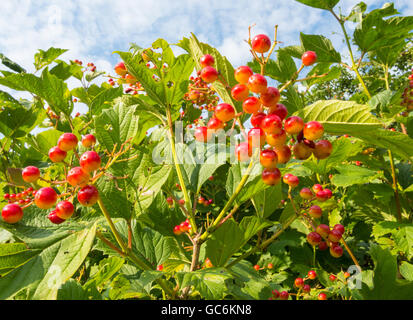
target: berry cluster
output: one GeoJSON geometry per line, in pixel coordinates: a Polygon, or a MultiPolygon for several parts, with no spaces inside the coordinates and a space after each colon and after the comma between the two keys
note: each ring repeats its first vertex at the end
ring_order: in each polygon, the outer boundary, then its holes
{"type": "Polygon", "coordinates": [[[318,246],[319,250],[325,251],[329,246],[330,250],[330,254],[337,259],[343,255],[343,249],[339,243],[341,240],[345,231],[344,225],[338,224],[334,225],[331,229],[327,224],[319,224],[314,232],[310,232],[307,236],[307,240],[311,246],[318,246]]]}
{"type": "MultiPolygon", "coordinates": [[[[266,77],[261,74],[254,73],[249,66],[240,66],[235,71],[234,75],[238,84],[232,87],[231,92],[232,98],[237,101],[242,102],[243,112],[251,114],[250,121],[253,127],[248,133],[246,142],[242,142],[235,147],[235,153],[238,160],[244,162],[249,161],[253,154],[253,150],[257,148],[261,149],[260,160],[263,167],[262,178],[267,185],[276,185],[281,179],[281,173],[277,167],[278,163],[286,164],[293,154],[296,159],[304,160],[313,155],[318,159],[325,159],[332,153],[332,144],[327,140],[321,140],[324,130],[322,124],[316,121],[310,121],[306,123],[298,116],[287,117],[288,112],[286,107],[279,102],[281,97],[280,91],[274,87],[268,86],[266,77]],[[295,144],[291,148],[287,143],[287,134],[295,144]]],[[[206,126],[197,127],[194,134],[196,140],[202,142],[208,142],[216,130],[224,128],[225,124],[238,116],[233,106],[227,103],[222,103],[217,105],[211,118],[206,126]]],[[[200,63],[203,68],[200,72],[201,79],[208,84],[218,80],[219,73],[213,66],[214,58],[208,54],[201,57],[200,63]]],[[[271,40],[265,35],[257,35],[251,42],[252,50],[258,53],[266,53],[271,47],[271,40]]],[[[302,59],[303,66],[308,66],[314,64],[317,58],[316,52],[308,51],[303,54],[302,59]]]]}
{"type": "Polygon", "coordinates": [[[413,111],[413,68],[412,71],[408,78],[409,80],[409,85],[404,90],[402,96],[403,99],[401,105],[406,107],[406,115],[411,111],[413,111]]]}
{"type": "MultiPolygon", "coordinates": [[[[184,99],[191,102],[193,104],[198,106],[200,110],[214,111],[215,108],[220,98],[216,96],[216,92],[210,87],[209,83],[205,82],[200,75],[201,75],[201,71],[199,71],[197,77],[191,76],[188,87],[188,92],[184,94],[184,99]]],[[[210,59],[203,63],[209,63],[214,64],[214,58],[208,54],[203,57],[210,57],[210,59]]],[[[201,60],[201,65],[204,65],[201,60]]]]}
{"type": "Polygon", "coordinates": [[[191,225],[188,218],[185,221],[174,227],[173,231],[175,235],[181,235],[182,233],[189,232],[191,229],[191,225]]]}
{"type": "MultiPolygon", "coordinates": [[[[23,216],[23,211],[21,207],[15,203],[31,205],[33,202],[39,209],[50,209],[56,205],[55,209],[49,213],[48,218],[52,223],[59,224],[70,218],[74,212],[74,206],[72,202],[73,194],[80,188],[77,194],[77,198],[80,204],[84,206],[92,206],[98,201],[98,190],[92,185],[88,185],[91,178],[90,174],[100,168],[101,164],[101,157],[94,151],[87,151],[79,157],[79,162],[80,166],[71,168],[68,172],[66,179],[63,183],[67,183],[74,188],[73,192],[58,195],[54,188],[50,187],[44,187],[34,191],[31,187],[21,193],[15,194],[6,194],[5,197],[9,202],[2,210],[2,216],[4,221],[10,223],[15,223],[21,220],[23,216]],[[67,196],[67,199],[62,199],[67,196]],[[60,199],[60,202],[56,202],[60,199]]],[[[76,150],[78,143],[77,137],[71,133],[65,133],[59,137],[57,145],[49,150],[49,158],[53,163],[64,162],[68,151],[74,151],[77,155],[76,150]]],[[[22,177],[25,182],[30,183],[34,183],[42,177],[39,168],[32,166],[28,166],[22,170],[22,177]]],[[[93,147],[96,142],[96,138],[93,135],[89,134],[82,138],[82,145],[87,148],[93,147]]]]}

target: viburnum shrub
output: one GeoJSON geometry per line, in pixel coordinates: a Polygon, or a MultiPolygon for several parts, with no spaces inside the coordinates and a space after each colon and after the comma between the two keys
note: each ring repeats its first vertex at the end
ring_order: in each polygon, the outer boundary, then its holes
{"type": "Polygon", "coordinates": [[[413,298],[412,187],[412,116],[411,33],[412,17],[399,16],[391,3],[370,13],[362,2],[346,15],[336,13],[337,1],[300,1],[331,13],[341,26],[350,53],[342,57],[325,36],[300,33],[299,44],[288,45],[276,25],[274,35],[256,34],[249,28],[247,41],[251,61],[234,66],[212,46],[201,42],[192,34],[175,44],[184,52],[177,57],[167,41],[158,38],[148,49],[132,44],[129,51],[116,53],[119,60],[109,74],[99,70],[93,62],[58,60],[66,50],[53,48],[35,54],[35,73],[31,74],[8,58],[2,58],[3,65],[12,71],[1,71],[0,86],[31,93],[32,100],[17,99],[5,91],[0,91],[0,104],[2,217],[0,228],[0,299],[261,299],[265,300],[388,299],[413,298]],[[78,103],[88,107],[85,113],[76,112],[78,103]],[[352,38],[345,26],[356,23],[352,38]],[[75,79],[80,80],[80,87],[68,89],[75,79]]]}

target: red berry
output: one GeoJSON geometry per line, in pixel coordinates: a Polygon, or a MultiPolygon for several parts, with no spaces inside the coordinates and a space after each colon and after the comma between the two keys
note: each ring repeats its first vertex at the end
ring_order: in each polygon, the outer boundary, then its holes
{"type": "Polygon", "coordinates": [[[201,67],[213,66],[215,62],[215,61],[214,57],[208,54],[206,54],[200,58],[200,63],[201,67]]]}
{"type": "Polygon", "coordinates": [[[278,297],[279,299],[280,293],[278,290],[275,289],[273,291],[272,289],[272,294],[276,300],[278,297]]]}
{"type": "Polygon", "coordinates": [[[274,265],[272,263],[268,263],[267,268],[269,269],[273,269],[274,265]]]}
{"type": "Polygon", "coordinates": [[[267,90],[267,81],[265,77],[259,74],[253,74],[248,80],[248,87],[251,92],[259,94],[265,93],[267,90]]]}
{"type": "Polygon", "coordinates": [[[260,154],[260,161],[261,165],[265,168],[271,169],[275,169],[277,165],[277,156],[276,152],[270,149],[264,149],[266,150],[262,150],[260,154]]]}
{"type": "Polygon", "coordinates": [[[58,140],[58,144],[57,145],[60,149],[64,151],[68,151],[72,150],[77,146],[78,142],[78,140],[76,136],[72,133],[63,133],[58,140]]]}
{"type": "Polygon", "coordinates": [[[333,148],[331,143],[327,140],[320,140],[315,144],[315,148],[313,149],[313,153],[316,158],[319,159],[324,159],[328,157],[329,157],[332,152],[333,148]]]}
{"type": "Polygon", "coordinates": [[[337,278],[335,275],[331,274],[329,277],[330,281],[335,281],[337,278]]]}
{"type": "Polygon", "coordinates": [[[266,137],[264,131],[260,128],[253,128],[249,130],[247,137],[250,150],[254,150],[257,148],[259,148],[265,145],[266,137]]]}
{"type": "Polygon", "coordinates": [[[6,223],[13,224],[19,222],[23,217],[23,212],[22,208],[19,205],[12,203],[4,206],[2,210],[2,218],[6,223]]]}
{"type": "Polygon", "coordinates": [[[305,66],[309,66],[315,63],[317,59],[317,56],[315,52],[313,51],[306,51],[302,56],[302,62],[305,66]]]}
{"type": "Polygon", "coordinates": [[[265,119],[266,115],[265,113],[259,112],[252,115],[250,121],[253,127],[256,128],[261,127],[262,121],[265,119]]]}
{"type": "Polygon", "coordinates": [[[95,186],[87,185],[80,189],[78,193],[77,198],[80,204],[86,207],[88,207],[92,206],[98,201],[99,195],[98,191],[95,186]]]}
{"type": "Polygon", "coordinates": [[[185,204],[185,200],[183,199],[181,199],[177,202],[182,206],[185,204]]]}
{"type": "Polygon", "coordinates": [[[212,135],[212,130],[208,130],[208,128],[204,126],[200,126],[202,127],[197,127],[194,132],[195,139],[200,142],[206,143],[207,142],[208,142],[212,135]]]}
{"type": "Polygon", "coordinates": [[[312,191],[308,188],[302,188],[300,191],[300,197],[306,200],[308,200],[312,199],[314,195],[313,195],[312,191]]]}
{"type": "Polygon", "coordinates": [[[322,240],[321,236],[316,232],[310,232],[307,236],[307,241],[308,241],[310,245],[315,246],[319,244],[322,240]]]}
{"type": "Polygon", "coordinates": [[[284,145],[280,147],[276,147],[275,151],[276,151],[278,159],[278,163],[286,164],[291,158],[291,149],[286,145],[284,145]]]}
{"type": "Polygon", "coordinates": [[[51,211],[48,215],[48,219],[54,224],[60,224],[64,222],[66,220],[64,219],[63,219],[57,216],[56,210],[51,211]]]}
{"type": "Polygon", "coordinates": [[[303,130],[304,126],[304,122],[301,117],[295,116],[291,116],[285,120],[284,128],[287,133],[295,135],[300,133],[303,130]]]}
{"type": "Polygon", "coordinates": [[[131,84],[135,84],[137,81],[137,79],[133,76],[131,74],[127,74],[125,77],[126,83],[131,84]]]}
{"type": "Polygon", "coordinates": [[[66,158],[67,154],[67,152],[60,149],[59,147],[55,146],[50,149],[48,155],[51,161],[55,163],[61,162],[66,158]]]}
{"type": "Polygon", "coordinates": [[[232,88],[231,93],[232,98],[237,101],[243,101],[248,98],[249,94],[249,90],[247,86],[244,84],[237,84],[232,88]]]}
{"type": "Polygon", "coordinates": [[[273,114],[268,114],[263,120],[261,124],[261,128],[264,130],[266,134],[278,134],[282,133],[283,129],[282,128],[282,122],[281,120],[277,115],[273,114]]]}
{"type": "Polygon", "coordinates": [[[332,229],[334,230],[331,230],[328,236],[328,239],[333,242],[338,242],[340,241],[342,237],[342,232],[341,234],[338,230],[332,229]]]}
{"type": "Polygon", "coordinates": [[[100,168],[101,163],[101,159],[97,152],[93,151],[86,151],[80,158],[79,163],[83,170],[88,173],[92,172],[100,168]]]}
{"type": "Polygon", "coordinates": [[[291,174],[285,174],[283,178],[283,182],[289,185],[290,187],[295,188],[299,183],[299,178],[291,174]]]}
{"type": "Polygon", "coordinates": [[[242,142],[235,147],[235,153],[238,160],[238,161],[242,162],[246,162],[250,160],[251,154],[248,142],[242,142]]]}
{"type": "Polygon", "coordinates": [[[273,185],[278,184],[281,180],[281,173],[279,169],[277,168],[273,169],[269,169],[267,168],[262,171],[262,180],[265,184],[269,185],[273,185]]]}
{"type": "Polygon", "coordinates": [[[310,121],[304,125],[303,132],[304,137],[307,139],[312,141],[317,140],[323,136],[324,130],[322,124],[316,121],[310,121]]]}
{"type": "Polygon", "coordinates": [[[308,273],[308,277],[309,279],[314,280],[317,276],[316,272],[314,270],[310,270],[308,273]]]}
{"type": "Polygon", "coordinates": [[[162,264],[157,266],[157,271],[162,271],[164,267],[163,266],[162,264]]]}
{"type": "Polygon", "coordinates": [[[59,202],[56,206],[55,212],[56,210],[56,215],[60,218],[65,220],[70,218],[73,214],[75,209],[72,203],[66,200],[59,202]]]}
{"type": "Polygon", "coordinates": [[[281,97],[280,93],[278,89],[274,87],[268,87],[266,92],[261,94],[260,96],[260,100],[263,105],[269,108],[275,108],[277,105],[281,97]]]}
{"type": "Polygon", "coordinates": [[[96,138],[95,136],[91,134],[88,134],[82,138],[82,145],[86,148],[88,148],[94,146],[96,143],[96,138]]]}
{"type": "Polygon", "coordinates": [[[286,132],[283,129],[280,133],[276,134],[272,133],[268,133],[266,136],[266,142],[273,147],[278,148],[283,147],[281,146],[285,145],[287,138],[286,132]]]}
{"type": "Polygon", "coordinates": [[[302,289],[302,290],[304,293],[308,293],[312,290],[311,289],[310,285],[306,284],[305,284],[302,289]]]}
{"type": "Polygon", "coordinates": [[[34,182],[38,180],[40,176],[40,171],[37,167],[33,166],[29,166],[25,168],[24,168],[22,172],[22,177],[25,182],[30,183],[34,182]]]}
{"type": "Polygon", "coordinates": [[[247,66],[240,66],[235,70],[234,75],[237,82],[243,84],[247,84],[249,77],[253,75],[253,72],[251,68],[247,66]]]}
{"type": "Polygon", "coordinates": [[[209,130],[214,131],[225,128],[224,127],[224,122],[214,117],[212,117],[208,122],[207,127],[209,130]]]}
{"type": "Polygon", "coordinates": [[[257,271],[259,271],[260,267],[259,265],[254,265],[254,267],[253,268],[257,271]]]}
{"type": "Polygon", "coordinates": [[[344,272],[344,274],[343,275],[345,279],[349,278],[351,276],[349,272],[344,272]]]}
{"type": "Polygon", "coordinates": [[[175,235],[179,235],[182,234],[181,229],[180,231],[180,226],[178,225],[176,225],[173,230],[173,231],[175,235]]]}
{"type": "Polygon", "coordinates": [[[321,224],[317,226],[316,231],[320,236],[324,238],[328,238],[329,232],[330,234],[330,229],[328,225],[322,224],[321,224]]]}
{"type": "Polygon", "coordinates": [[[277,103],[275,107],[271,107],[269,110],[269,113],[272,114],[272,113],[277,115],[282,120],[284,120],[288,114],[288,110],[287,109],[283,104],[277,103]]]}
{"type": "Polygon", "coordinates": [[[171,207],[173,205],[174,201],[172,197],[170,197],[166,198],[166,200],[167,204],[171,207]]]}
{"type": "Polygon", "coordinates": [[[331,256],[335,257],[336,258],[340,258],[343,254],[343,248],[339,245],[332,245],[330,248],[330,252],[331,256]]]}
{"type": "Polygon", "coordinates": [[[260,100],[256,97],[252,96],[253,97],[249,97],[243,101],[243,108],[244,112],[251,114],[258,112],[259,108],[260,108],[261,104],[260,100]]]}
{"type": "Polygon", "coordinates": [[[268,51],[271,47],[271,41],[269,37],[267,35],[263,34],[258,34],[260,35],[257,35],[253,38],[251,43],[252,49],[256,52],[260,53],[264,53],[268,51]]]}
{"type": "Polygon", "coordinates": [[[208,83],[211,83],[217,80],[219,74],[217,70],[214,67],[210,66],[205,66],[201,71],[200,78],[201,76],[202,80],[208,83]]]}
{"type": "Polygon", "coordinates": [[[323,190],[323,189],[322,185],[318,184],[314,184],[316,185],[313,185],[312,190],[316,193],[319,191],[323,190]]]}
{"type": "Polygon", "coordinates": [[[227,122],[231,120],[235,117],[235,110],[233,106],[229,104],[225,103],[221,103],[215,108],[215,112],[214,114],[216,118],[224,122],[227,122]]]}
{"type": "Polygon", "coordinates": [[[312,151],[313,149],[303,142],[298,142],[292,147],[292,151],[296,159],[301,160],[305,160],[309,158],[312,154],[312,151]]]}
{"type": "Polygon", "coordinates": [[[303,278],[296,278],[294,282],[294,285],[298,288],[302,288],[304,286],[304,282],[303,278]]]}
{"type": "Polygon", "coordinates": [[[344,234],[345,230],[344,226],[341,224],[336,224],[335,226],[334,224],[333,230],[336,230],[342,234],[344,234]]]}
{"type": "Polygon", "coordinates": [[[327,249],[328,247],[327,243],[324,241],[322,241],[319,245],[319,247],[318,245],[319,250],[323,251],[327,249]]]}
{"type": "Polygon", "coordinates": [[[70,170],[69,171],[67,175],[67,180],[70,185],[74,186],[78,186],[82,187],[86,185],[90,179],[90,177],[89,173],[85,171],[80,167],[75,167],[70,170]]]}
{"type": "Polygon", "coordinates": [[[280,299],[283,300],[288,300],[289,294],[287,291],[283,291],[281,292],[280,293],[280,299]]]}
{"type": "Polygon", "coordinates": [[[121,76],[123,76],[127,74],[127,70],[125,65],[124,62],[118,62],[120,63],[116,64],[114,69],[117,74],[121,76]]]}
{"type": "Polygon", "coordinates": [[[325,293],[319,293],[318,298],[318,300],[327,300],[327,297],[325,293]]]}
{"type": "Polygon", "coordinates": [[[318,191],[316,194],[316,197],[318,201],[323,202],[327,201],[331,196],[331,191],[329,189],[325,189],[325,190],[318,191]],[[327,190],[329,191],[326,191],[327,190]]]}
{"type": "Polygon", "coordinates": [[[321,218],[322,214],[322,210],[319,206],[315,205],[314,205],[309,208],[309,212],[310,216],[312,216],[314,218],[321,218]]]}
{"type": "Polygon", "coordinates": [[[40,189],[36,192],[35,199],[34,198],[36,206],[42,209],[48,209],[54,206],[57,200],[57,194],[54,189],[53,189],[49,187],[45,187],[40,189]]]}

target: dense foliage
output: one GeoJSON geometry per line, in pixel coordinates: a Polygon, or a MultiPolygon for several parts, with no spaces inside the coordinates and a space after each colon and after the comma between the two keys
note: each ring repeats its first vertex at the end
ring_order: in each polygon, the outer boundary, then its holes
{"type": "Polygon", "coordinates": [[[413,299],[413,82],[411,34],[413,17],[400,15],[391,3],[370,12],[362,1],[347,15],[337,14],[338,0],[297,0],[305,5],[330,12],[341,26],[350,59],[346,62],[325,36],[300,33],[300,46],[280,46],[281,35],[275,26],[275,39],[248,31],[252,57],[247,66],[234,66],[214,48],[191,35],[175,45],[186,52],[176,57],[170,44],[158,38],[149,49],[133,44],[128,52],[116,52],[120,59],[111,76],[99,71],[94,64],[59,59],[67,50],[55,48],[40,50],[34,56],[35,73],[30,73],[1,53],[0,100],[0,185],[2,216],[0,223],[0,299],[110,299],[320,299],[413,299]],[[76,104],[87,105],[86,114],[76,113],[76,104]],[[351,23],[357,24],[353,34],[348,34],[346,26],[351,23]],[[69,89],[68,81],[79,80],[79,87],[69,89]],[[22,93],[31,99],[17,98],[22,93]]]}

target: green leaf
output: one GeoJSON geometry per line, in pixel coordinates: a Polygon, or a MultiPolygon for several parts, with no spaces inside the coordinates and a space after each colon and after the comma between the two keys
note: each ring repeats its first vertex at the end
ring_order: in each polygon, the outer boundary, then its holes
{"type": "Polygon", "coordinates": [[[241,221],[239,225],[240,230],[241,229],[244,239],[244,244],[261,230],[272,225],[272,223],[268,221],[258,217],[254,216],[245,216],[241,221]]]}
{"type": "Polygon", "coordinates": [[[36,75],[23,73],[19,74],[12,74],[4,77],[0,77],[0,84],[18,91],[28,91],[45,100],[53,111],[58,114],[61,112],[68,116],[72,113],[73,105],[71,102],[71,95],[65,82],[54,75],[50,74],[48,70],[44,69],[40,78],[35,76],[36,75]]]}
{"type": "MultiPolygon", "coordinates": [[[[37,250],[34,256],[24,264],[16,268],[0,279],[0,298],[5,299],[24,294],[25,298],[34,300],[41,299],[56,299],[58,288],[76,272],[88,254],[92,246],[95,235],[96,225],[91,228],[79,231],[68,233],[62,238],[49,244],[41,250],[37,250]]],[[[34,250],[29,247],[29,251],[34,250]]]]}
{"type": "Polygon", "coordinates": [[[79,64],[72,62],[69,64],[64,61],[60,60],[56,60],[55,62],[58,63],[50,70],[50,74],[52,74],[64,81],[68,79],[73,76],[79,80],[81,80],[83,76],[82,68],[79,64]]]}
{"type": "Polygon", "coordinates": [[[106,283],[108,283],[111,279],[121,268],[124,265],[125,261],[124,259],[114,256],[107,258],[100,261],[96,273],[90,275],[89,280],[84,284],[83,288],[87,290],[98,287],[102,287],[106,283]]]}
{"type": "Polygon", "coordinates": [[[379,178],[383,178],[382,174],[380,174],[375,171],[353,165],[338,165],[334,168],[340,172],[332,176],[331,182],[335,185],[339,187],[348,187],[355,184],[364,184],[369,182],[373,182],[375,180],[379,178]]]}
{"type": "Polygon", "coordinates": [[[370,108],[365,105],[360,105],[353,101],[347,101],[331,100],[325,101],[321,100],[314,103],[297,112],[298,115],[302,117],[305,122],[313,120],[322,123],[325,131],[331,134],[336,135],[348,134],[356,137],[360,132],[368,132],[368,134],[375,130],[379,129],[382,125],[380,121],[370,113],[370,108]]]}
{"type": "Polygon", "coordinates": [[[209,54],[213,56],[215,60],[215,68],[219,71],[221,76],[228,85],[231,88],[227,88],[219,81],[215,81],[212,86],[216,91],[222,100],[226,103],[233,105],[238,112],[242,112],[242,103],[237,101],[233,100],[230,92],[230,89],[237,83],[234,76],[234,69],[228,59],[220,54],[218,50],[209,45],[205,43],[200,42],[192,32],[190,39],[185,39],[180,42],[180,46],[189,52],[195,62],[197,70],[201,70],[200,59],[204,54],[209,54]]]}
{"type": "MultiPolygon", "coordinates": [[[[259,162],[256,160],[250,174],[247,179],[245,184],[238,194],[235,200],[240,206],[243,202],[247,201],[257,194],[264,191],[265,189],[270,187],[268,185],[264,184],[261,178],[261,172],[262,168],[259,162]]],[[[229,196],[231,196],[235,192],[245,173],[248,164],[238,162],[232,165],[228,173],[226,185],[226,189],[229,196]]]]}
{"type": "Polygon", "coordinates": [[[270,216],[278,207],[283,197],[281,188],[281,184],[278,184],[273,187],[268,188],[257,194],[253,196],[253,204],[256,210],[258,216],[262,218],[266,218],[270,216]]]}
{"type": "Polygon", "coordinates": [[[0,57],[1,63],[10,69],[16,72],[21,73],[25,73],[26,71],[26,70],[15,62],[11,60],[2,54],[0,52],[0,57]]]}
{"type": "Polygon", "coordinates": [[[96,288],[92,288],[89,290],[84,289],[79,282],[73,279],[70,279],[63,284],[62,284],[58,291],[57,296],[57,300],[68,300],[66,301],[73,300],[103,300],[101,295],[96,288]]]}
{"type": "Polygon", "coordinates": [[[413,281],[413,265],[405,261],[403,261],[400,266],[400,272],[401,274],[406,280],[413,281]]]}
{"type": "Polygon", "coordinates": [[[330,10],[333,9],[340,0],[295,0],[297,1],[308,6],[312,7],[326,10],[330,10]]]}
{"type": "MultiPolygon", "coordinates": [[[[270,77],[275,80],[279,81],[281,83],[288,82],[286,81],[290,80],[297,70],[296,64],[295,63],[291,56],[286,50],[280,49],[278,52],[276,61],[270,59],[267,64],[265,70],[265,75],[270,77]]],[[[247,64],[252,68],[255,73],[260,73],[260,66],[257,60],[252,61],[247,64]]]]}
{"type": "Polygon", "coordinates": [[[50,64],[54,61],[62,54],[68,51],[67,49],[61,49],[52,47],[45,51],[40,49],[39,48],[38,53],[36,53],[34,57],[35,61],[34,64],[36,68],[36,71],[41,69],[46,66],[50,64]]]}
{"type": "Polygon", "coordinates": [[[371,289],[363,284],[363,288],[359,291],[363,298],[367,300],[404,300],[413,298],[413,282],[404,280],[397,279],[397,258],[391,254],[389,250],[383,249],[376,245],[373,245],[370,250],[370,254],[375,264],[373,280],[373,288],[371,289]]]}
{"type": "Polygon", "coordinates": [[[210,239],[205,243],[206,256],[210,259],[213,265],[219,267],[224,266],[232,255],[237,252],[244,242],[244,237],[242,232],[240,228],[236,222],[232,220],[228,220],[212,234],[210,239]]]}
{"type": "Polygon", "coordinates": [[[186,218],[181,209],[176,205],[171,208],[169,208],[164,196],[160,192],[155,198],[151,205],[142,214],[138,216],[138,220],[143,222],[151,228],[157,231],[166,236],[174,236],[173,229],[169,226],[174,226],[180,224],[186,218]]]}
{"type": "Polygon", "coordinates": [[[198,270],[194,272],[180,272],[176,273],[175,277],[177,281],[180,288],[182,289],[189,286],[193,287],[194,290],[198,292],[202,298],[209,300],[215,299],[220,300],[224,299],[229,292],[227,283],[232,277],[230,273],[226,269],[220,268],[205,268],[207,269],[198,270]]]}
{"type": "Polygon", "coordinates": [[[129,139],[133,138],[138,135],[140,128],[138,122],[139,118],[135,113],[135,106],[130,106],[128,98],[118,98],[114,101],[113,108],[103,110],[102,113],[94,118],[97,139],[101,144],[105,146],[108,151],[113,151],[115,144],[118,148],[129,139]]]}
{"type": "Polygon", "coordinates": [[[341,63],[341,56],[334,48],[330,40],[320,35],[307,35],[300,32],[300,37],[301,43],[305,51],[314,51],[317,55],[317,62],[334,63],[341,63]]]}
{"type": "Polygon", "coordinates": [[[236,299],[249,300],[266,300],[271,294],[271,288],[268,281],[260,276],[249,261],[242,261],[231,267],[231,273],[234,278],[235,283],[230,289],[232,294],[236,299]]]}
{"type": "Polygon", "coordinates": [[[318,76],[318,77],[303,81],[303,84],[309,87],[315,84],[333,80],[339,78],[341,74],[341,68],[337,66],[332,66],[334,67],[330,68],[330,63],[317,63],[307,75],[307,77],[314,76],[318,76]]]}
{"type": "Polygon", "coordinates": [[[20,266],[25,263],[35,255],[37,251],[35,250],[29,250],[24,243],[4,243],[0,245],[0,272],[1,278],[7,273],[20,266]]]}
{"type": "Polygon", "coordinates": [[[153,48],[162,48],[162,54],[158,54],[153,52],[148,51],[147,54],[158,69],[149,69],[143,62],[140,54],[143,50],[138,50],[134,54],[127,52],[117,52],[125,63],[129,73],[135,77],[140,82],[148,96],[156,103],[162,106],[176,106],[180,107],[181,103],[184,102],[183,97],[188,88],[188,84],[189,78],[193,71],[194,67],[194,62],[188,54],[181,55],[175,58],[169,45],[164,39],[159,39],[153,43],[153,48]],[[153,78],[154,73],[159,78],[159,82],[153,78]],[[162,67],[166,64],[166,68],[162,67]]]}
{"type": "Polygon", "coordinates": [[[0,113],[0,132],[5,136],[9,138],[17,138],[26,136],[30,132],[43,120],[46,114],[43,108],[39,108],[36,104],[26,105],[20,103],[7,93],[0,90],[0,102],[2,106],[0,113]]]}
{"type": "Polygon", "coordinates": [[[282,92],[282,96],[281,103],[284,104],[287,109],[289,114],[291,114],[295,112],[304,108],[304,102],[303,97],[297,90],[294,86],[289,86],[287,89],[282,92]]]}

